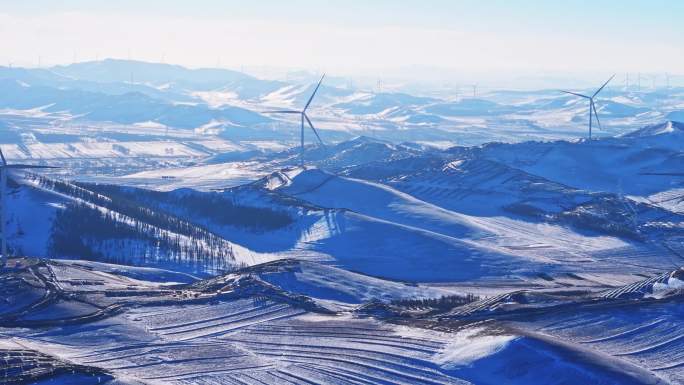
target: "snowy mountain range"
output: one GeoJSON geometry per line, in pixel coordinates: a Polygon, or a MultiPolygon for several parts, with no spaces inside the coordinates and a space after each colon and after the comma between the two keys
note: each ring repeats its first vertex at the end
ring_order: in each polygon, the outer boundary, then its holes
{"type": "MultiPolygon", "coordinates": [[[[24,115],[39,112],[50,121],[89,123],[141,124],[150,122],[172,128],[193,129],[212,127],[226,138],[243,140],[264,139],[257,132],[270,131],[275,139],[292,138],[292,134],[273,133],[274,127],[295,129],[295,122],[264,115],[264,111],[285,107],[294,108],[304,105],[315,85],[260,79],[241,72],[223,69],[190,69],[175,65],[108,59],[39,69],[0,67],[0,81],[5,91],[0,101],[0,108],[9,113],[24,115]],[[256,131],[247,135],[236,127],[256,131]]],[[[392,140],[449,140],[456,143],[477,144],[503,138],[514,141],[574,137],[583,134],[587,108],[583,101],[553,90],[522,92],[495,91],[476,97],[462,96],[451,101],[427,96],[328,86],[324,84],[316,101],[315,112],[321,128],[332,141],[348,139],[361,133],[375,133],[392,140]]],[[[617,87],[605,90],[605,98],[597,102],[597,109],[602,118],[604,132],[600,134],[608,136],[633,130],[641,126],[666,119],[679,120],[684,92],[679,89],[660,89],[637,91],[617,87]]]]}
{"type": "Polygon", "coordinates": [[[0,335],[0,382],[92,384],[305,383],[500,384],[558,383],[655,384],[684,382],[684,340],[682,334],[684,191],[684,123],[665,118],[679,114],[684,93],[677,89],[643,91],[608,89],[597,105],[604,129],[596,139],[583,139],[587,105],[553,90],[492,92],[477,98],[441,99],[437,97],[323,86],[310,111],[326,145],[306,144],[301,167],[297,122],[264,113],[271,108],[302,108],[315,85],[259,79],[240,72],[114,60],[39,69],[0,68],[0,146],[9,162],[62,166],[44,173],[9,170],[6,212],[10,261],[0,275],[0,335]]]}
{"type": "MultiPolygon", "coordinates": [[[[206,167],[253,167],[254,182],[212,191],[183,188],[154,192],[145,188],[155,177],[149,173],[139,187],[117,187],[132,181],[126,177],[85,182],[67,182],[21,173],[12,173],[13,192],[10,196],[10,245],[22,254],[68,258],[89,256],[103,262],[121,262],[154,266],[174,262],[199,275],[294,255],[382,278],[420,282],[476,280],[502,276],[528,281],[540,273],[553,275],[615,269],[609,266],[647,254],[651,270],[663,270],[677,255],[679,247],[675,244],[684,219],[673,195],[680,191],[681,178],[668,174],[678,168],[676,160],[681,158],[681,124],[669,122],[621,136],[590,141],[527,142],[514,144],[493,143],[475,147],[454,147],[444,150],[407,143],[395,144],[363,137],[307,152],[311,166],[304,168],[290,166],[297,153],[289,150],[264,154],[236,162],[218,163],[206,167]],[[211,254],[211,261],[205,270],[195,254],[211,254]],[[72,251],[60,245],[81,245],[72,251]],[[258,175],[267,168],[282,170],[258,175]],[[134,258],[144,253],[141,262],[134,258]]],[[[160,183],[205,185],[206,179],[191,172],[202,167],[191,166],[184,177],[162,177],[173,172],[161,169],[156,178],[160,183]]],[[[642,267],[632,270],[623,267],[622,274],[638,274],[642,267]]]]}

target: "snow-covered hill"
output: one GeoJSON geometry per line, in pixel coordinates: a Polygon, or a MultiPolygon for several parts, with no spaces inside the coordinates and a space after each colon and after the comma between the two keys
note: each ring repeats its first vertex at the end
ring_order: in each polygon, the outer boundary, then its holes
{"type": "MultiPolygon", "coordinates": [[[[656,271],[670,267],[681,248],[676,240],[684,221],[667,199],[649,198],[670,189],[674,176],[651,176],[658,182],[639,185],[611,186],[609,177],[631,181],[645,178],[643,170],[662,158],[663,146],[670,157],[679,154],[672,140],[642,143],[629,136],[586,142],[529,142],[517,144],[490,144],[471,148],[457,147],[446,150],[385,142],[362,137],[309,153],[322,168],[285,168],[253,183],[216,192],[185,189],[161,192],[96,184],[78,185],[89,191],[112,199],[114,203],[92,202],[104,213],[111,211],[124,217],[123,223],[136,223],[155,234],[150,238],[144,229],[141,244],[89,229],[78,237],[89,239],[83,244],[104,261],[122,260],[134,264],[148,264],[157,259],[150,242],[163,242],[169,249],[177,248],[174,237],[189,237],[190,256],[205,252],[216,256],[229,249],[235,264],[251,264],[283,257],[317,261],[346,269],[388,279],[451,282],[502,278],[529,281],[541,274],[557,276],[591,271],[609,278],[616,267],[629,263],[621,272],[626,278],[638,273],[643,264],[656,271]],[[593,178],[571,172],[573,167],[594,172],[593,178]],[[125,253],[111,253],[122,241],[127,244],[125,253]],[[209,245],[191,240],[195,236],[209,239],[209,245]],[[593,162],[605,165],[598,169],[593,162]]],[[[64,201],[43,203],[34,190],[21,188],[15,194],[18,223],[31,223],[31,230],[13,229],[15,234],[24,233],[23,240],[11,240],[35,255],[48,255],[54,244],[54,223],[69,223],[77,211],[64,201]],[[43,216],[33,216],[33,212],[46,212],[43,216]],[[40,242],[32,241],[41,234],[40,242]]],[[[260,156],[269,161],[260,168],[287,165],[288,151],[260,156]]],[[[167,255],[169,262],[179,257],[167,255]]]]}
{"type": "MultiPolygon", "coordinates": [[[[314,169],[309,169],[298,174],[284,184],[274,184],[278,191],[328,209],[344,210],[345,216],[363,219],[367,226],[374,225],[362,231],[366,239],[376,239],[378,235],[387,240],[385,248],[392,251],[397,258],[359,261],[352,265],[343,265],[369,274],[397,278],[390,275],[392,271],[401,271],[405,280],[407,274],[422,277],[422,272],[446,279],[473,279],[487,275],[487,271],[500,275],[506,270],[510,273],[529,274],[534,271],[577,271],[594,268],[598,270],[611,269],[604,264],[620,264],[635,255],[656,253],[655,257],[649,257],[649,263],[665,267],[671,260],[670,252],[655,246],[636,243],[607,231],[586,233],[561,222],[533,220],[515,217],[470,215],[420,200],[385,185],[337,176],[314,169]],[[439,240],[443,245],[435,244],[427,248],[416,249],[416,238],[439,240]],[[388,228],[399,228],[408,235],[388,232],[388,228]],[[414,255],[407,260],[404,256],[408,250],[414,255]],[[386,229],[376,228],[379,224],[391,226],[386,229]],[[414,267],[406,272],[407,263],[414,267]],[[587,265],[587,261],[594,261],[594,265],[587,265]],[[605,258],[612,253],[614,258],[605,258]],[[511,263],[516,267],[511,270],[511,263]]],[[[354,246],[361,237],[357,237],[345,244],[344,249],[358,251],[354,246]]],[[[345,261],[335,251],[327,251],[341,261],[345,261]]]]}
{"type": "Polygon", "coordinates": [[[154,210],[116,196],[112,197],[66,182],[58,181],[40,176],[15,172],[11,174],[8,202],[8,243],[14,254],[59,258],[88,258],[96,261],[128,264],[173,267],[181,271],[191,271],[204,274],[267,261],[275,258],[266,254],[256,253],[228,241],[195,223],[186,221],[167,212],[154,210]]]}

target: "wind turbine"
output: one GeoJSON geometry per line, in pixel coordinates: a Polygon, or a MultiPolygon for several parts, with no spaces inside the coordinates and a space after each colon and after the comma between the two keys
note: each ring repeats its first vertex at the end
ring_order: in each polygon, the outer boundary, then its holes
{"type": "Polygon", "coordinates": [[[300,163],[303,168],[304,164],[304,123],[306,119],[306,121],[316,136],[322,147],[326,147],[325,146],[318,133],[311,121],[307,115],[306,112],[311,103],[323,80],[325,76],[324,73],[304,107],[301,111],[297,110],[283,110],[269,111],[266,113],[289,114],[299,114],[301,122],[300,141],[300,163]]]}
{"type": "Polygon", "coordinates": [[[669,89],[670,89],[670,74],[668,73],[665,74],[666,88],[669,89]]]}
{"type": "Polygon", "coordinates": [[[0,210],[0,220],[1,242],[0,269],[4,268],[7,257],[8,259],[6,225],[6,215],[7,211],[6,200],[7,172],[12,169],[42,169],[55,168],[57,167],[19,164],[8,164],[0,148],[0,158],[1,162],[0,167],[0,203],[2,206],[0,210]]]}
{"type": "Polygon", "coordinates": [[[593,117],[595,117],[597,121],[599,128],[601,128],[600,122],[595,105],[594,99],[603,89],[615,76],[614,74],[591,96],[581,94],[568,91],[560,91],[567,94],[575,95],[579,97],[584,98],[589,100],[589,139],[593,138],[592,137],[592,131],[593,117]]]}

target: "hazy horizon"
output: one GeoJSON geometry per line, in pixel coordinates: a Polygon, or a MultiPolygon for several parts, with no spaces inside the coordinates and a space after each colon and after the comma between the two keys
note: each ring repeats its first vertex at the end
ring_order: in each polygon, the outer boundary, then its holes
{"type": "Polygon", "coordinates": [[[167,2],[149,1],[142,4],[126,0],[115,4],[74,0],[57,3],[40,0],[30,4],[8,3],[0,13],[0,30],[5,37],[0,44],[0,64],[27,67],[48,66],[110,58],[177,64],[189,67],[231,68],[265,76],[296,70],[331,73],[345,77],[395,79],[399,81],[489,83],[494,87],[537,87],[544,84],[524,84],[524,79],[565,78],[587,83],[578,86],[588,86],[612,73],[638,75],[660,78],[662,83],[668,72],[676,83],[684,61],[684,52],[679,46],[684,37],[684,28],[676,22],[677,9],[684,11],[684,3],[659,0],[659,6],[634,1],[622,2],[605,1],[597,2],[574,1],[558,4],[532,0],[513,3],[494,1],[486,4],[470,1],[431,1],[430,6],[410,0],[399,4],[383,1],[366,4],[360,1],[326,4],[305,0],[283,4],[272,1],[244,4],[233,1],[167,2]]]}

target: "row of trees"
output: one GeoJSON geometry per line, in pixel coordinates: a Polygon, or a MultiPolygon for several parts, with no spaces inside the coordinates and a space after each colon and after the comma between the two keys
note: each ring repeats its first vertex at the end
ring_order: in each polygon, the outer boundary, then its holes
{"type": "Polygon", "coordinates": [[[214,238],[221,238],[208,230],[196,224],[188,222],[169,213],[159,210],[153,210],[138,203],[119,196],[113,197],[109,197],[70,183],[48,179],[43,177],[39,177],[41,185],[46,188],[74,197],[97,206],[99,206],[133,219],[139,222],[139,226],[150,226],[157,227],[192,238],[200,239],[209,242],[214,238]]]}
{"type": "Polygon", "coordinates": [[[202,227],[186,221],[168,213],[156,211],[120,197],[110,197],[69,183],[38,177],[41,186],[79,199],[58,212],[53,224],[50,252],[52,256],[65,256],[128,264],[145,264],[163,262],[169,262],[186,265],[198,272],[212,272],[230,270],[236,264],[231,244],[226,240],[202,227]]]}
{"type": "Polygon", "coordinates": [[[169,207],[177,208],[176,212],[182,212],[186,217],[205,218],[217,224],[246,228],[253,231],[263,231],[276,230],[292,224],[295,220],[286,212],[269,208],[247,206],[237,203],[232,197],[217,193],[203,193],[191,191],[183,192],[164,192],[129,188],[114,185],[92,184],[78,184],[82,187],[117,200],[131,200],[148,207],[153,207],[158,211],[162,211],[169,207]]]}
{"type": "Polygon", "coordinates": [[[73,203],[58,212],[54,221],[49,252],[52,257],[67,256],[130,265],[143,265],[169,262],[187,266],[192,270],[198,272],[216,272],[230,270],[234,264],[234,257],[229,243],[219,237],[210,237],[205,239],[191,238],[159,228],[137,220],[127,223],[119,218],[117,213],[104,212],[85,203],[73,203]]]}
{"type": "Polygon", "coordinates": [[[480,298],[472,294],[468,294],[464,295],[456,295],[442,296],[438,298],[412,299],[405,299],[395,300],[391,302],[392,305],[408,309],[426,309],[442,311],[447,311],[457,307],[465,305],[479,300],[480,298]]]}

